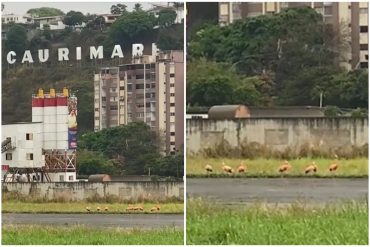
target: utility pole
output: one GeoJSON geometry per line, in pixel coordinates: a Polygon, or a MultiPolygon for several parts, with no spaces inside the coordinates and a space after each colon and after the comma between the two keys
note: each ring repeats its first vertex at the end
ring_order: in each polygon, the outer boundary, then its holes
{"type": "Polygon", "coordinates": [[[323,92],[321,90],[320,95],[320,108],[322,108],[323,92]]]}

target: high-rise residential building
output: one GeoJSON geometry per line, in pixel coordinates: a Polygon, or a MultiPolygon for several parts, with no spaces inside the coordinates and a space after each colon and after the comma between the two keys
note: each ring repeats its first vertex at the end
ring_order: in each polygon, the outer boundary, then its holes
{"type": "Polygon", "coordinates": [[[134,58],[131,64],[126,64],[115,67],[111,67],[101,68],[100,72],[94,77],[95,95],[95,131],[107,128],[139,121],[147,123],[151,128],[157,132],[163,144],[163,151],[172,154],[183,148],[184,130],[184,60],[183,51],[170,51],[159,53],[156,57],[150,56],[143,56],[134,58]]]}
{"type": "Polygon", "coordinates": [[[341,31],[344,35],[348,35],[349,40],[347,49],[341,51],[345,61],[340,64],[349,70],[359,68],[368,68],[368,2],[221,2],[219,5],[219,23],[222,25],[226,25],[240,19],[262,15],[278,13],[284,8],[297,7],[309,7],[313,8],[318,12],[322,14],[325,22],[332,25],[335,30],[341,31]]]}

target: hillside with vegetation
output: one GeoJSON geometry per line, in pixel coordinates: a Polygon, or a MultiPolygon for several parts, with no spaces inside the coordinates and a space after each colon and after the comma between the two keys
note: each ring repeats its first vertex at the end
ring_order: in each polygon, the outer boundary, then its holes
{"type": "MultiPolygon", "coordinates": [[[[112,25],[107,25],[102,17],[94,14],[83,15],[81,12],[71,11],[64,16],[63,22],[67,27],[63,30],[51,30],[46,25],[43,30],[37,29],[38,24],[27,25],[10,23],[2,26],[7,35],[2,41],[2,124],[31,121],[31,96],[36,93],[38,88],[42,88],[47,91],[51,88],[56,88],[59,92],[63,87],[67,87],[78,96],[78,131],[79,137],[78,174],[85,175],[98,173],[121,174],[147,174],[150,166],[152,175],[183,177],[183,161],[181,152],[175,156],[167,157],[162,155],[154,133],[144,126],[124,126],[111,131],[116,135],[114,131],[118,131],[122,140],[126,139],[125,128],[131,129],[132,133],[136,133],[144,139],[137,138],[131,140],[130,146],[134,146],[130,154],[126,153],[118,143],[114,143],[117,147],[114,152],[107,153],[101,145],[105,145],[105,137],[113,141],[110,130],[93,133],[94,117],[94,74],[103,66],[117,65],[130,61],[132,43],[143,43],[145,47],[144,54],[151,54],[151,43],[156,43],[159,49],[163,50],[176,49],[183,50],[183,24],[175,24],[176,12],[172,10],[166,10],[160,11],[158,16],[143,10],[140,4],[136,4],[132,11],[128,11],[123,3],[111,6],[111,13],[121,15],[112,25]],[[89,60],[89,47],[104,45],[104,60],[89,60]],[[70,61],[57,62],[57,50],[61,47],[68,47],[70,52],[70,61]],[[122,46],[125,59],[110,59],[112,50],[115,44],[122,46]],[[46,63],[38,63],[38,49],[49,49],[50,58],[46,63]],[[22,59],[25,50],[30,50],[35,62],[31,64],[18,62],[22,59]],[[17,55],[17,62],[11,65],[7,63],[6,56],[9,51],[15,51],[17,55]],[[81,61],[76,61],[75,49],[80,45],[82,52],[81,61]],[[136,148],[148,142],[152,143],[150,148],[141,153],[142,149],[136,148]],[[178,171],[167,165],[169,161],[178,171]],[[143,133],[151,137],[145,139],[143,133]],[[85,138],[90,138],[87,146],[85,138]],[[86,24],[83,28],[82,22],[86,24]]],[[[63,13],[56,9],[42,8],[28,10],[31,15],[44,16],[59,15],[63,13]]]]}

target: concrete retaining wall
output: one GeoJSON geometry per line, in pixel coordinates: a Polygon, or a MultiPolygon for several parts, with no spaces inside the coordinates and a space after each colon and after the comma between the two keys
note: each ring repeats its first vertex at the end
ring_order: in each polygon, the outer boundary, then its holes
{"type": "Polygon", "coordinates": [[[277,151],[282,151],[289,147],[293,151],[298,152],[304,145],[318,148],[323,151],[338,148],[352,148],[353,146],[360,147],[368,143],[368,119],[362,118],[261,118],[256,118],[252,119],[232,120],[187,119],[187,154],[194,154],[199,152],[206,148],[211,148],[226,141],[232,147],[236,148],[243,144],[257,143],[268,147],[277,151]]]}
{"type": "Polygon", "coordinates": [[[183,200],[184,196],[184,189],[183,182],[112,182],[98,183],[78,182],[74,183],[68,182],[57,182],[53,183],[2,183],[2,192],[17,192],[27,196],[45,198],[49,200],[56,200],[63,199],[69,201],[78,201],[96,197],[107,197],[111,196],[116,197],[120,200],[139,200],[143,199],[157,201],[163,201],[172,198],[177,198],[183,200]]]}

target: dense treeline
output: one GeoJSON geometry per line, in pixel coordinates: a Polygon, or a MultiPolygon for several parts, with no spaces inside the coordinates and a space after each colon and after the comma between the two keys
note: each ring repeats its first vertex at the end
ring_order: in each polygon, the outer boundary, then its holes
{"type": "Polygon", "coordinates": [[[217,104],[243,104],[259,106],[288,105],[318,105],[321,93],[324,105],[333,105],[346,108],[368,108],[368,69],[359,69],[349,72],[340,66],[345,60],[341,55],[349,48],[348,38],[342,28],[335,30],[331,26],[324,23],[321,15],[311,8],[291,8],[274,15],[264,15],[239,21],[224,27],[217,25],[206,25],[193,34],[189,45],[187,89],[187,104],[193,106],[211,106],[217,104]]]}
{"type": "Polygon", "coordinates": [[[132,174],[139,175],[148,174],[162,176],[169,176],[182,178],[184,167],[183,154],[179,153],[169,156],[165,156],[160,153],[158,136],[151,130],[149,126],[144,123],[130,123],[128,125],[105,129],[99,132],[83,134],[80,139],[79,144],[80,151],[78,157],[78,174],[85,175],[101,173],[116,174],[132,174]]]}

